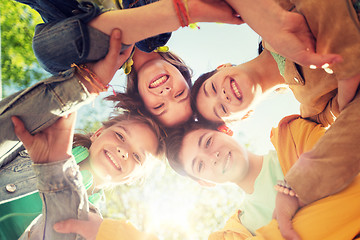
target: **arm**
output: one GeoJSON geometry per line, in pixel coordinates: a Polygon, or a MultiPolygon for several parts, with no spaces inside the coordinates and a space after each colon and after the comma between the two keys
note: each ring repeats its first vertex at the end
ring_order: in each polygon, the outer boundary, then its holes
{"type": "MultiPolygon", "coordinates": [[[[181,26],[174,6],[173,0],[163,0],[136,8],[120,10],[105,12],[90,22],[89,25],[107,34],[109,34],[115,27],[122,31],[124,44],[131,44],[152,36],[167,32],[171,32],[176,30],[181,26]]],[[[233,15],[233,11],[225,2],[216,0],[211,1],[193,0],[189,0],[188,3],[189,13],[191,22],[220,22],[236,24],[240,24],[243,22],[233,15]]]]}
{"type": "MultiPolygon", "coordinates": [[[[53,123],[60,117],[78,109],[83,105],[92,101],[96,95],[96,91],[92,87],[87,81],[77,74],[75,69],[70,69],[38,83],[24,90],[14,94],[4,99],[0,103],[0,124],[1,128],[0,141],[0,149],[1,155],[0,162],[0,166],[4,164],[11,159],[10,153],[17,153],[13,150],[21,146],[14,132],[10,119],[12,115],[20,116],[26,127],[31,133],[35,133],[49,126],[53,123]]],[[[118,31],[114,31],[110,43],[110,49],[108,55],[103,59],[94,64],[90,64],[89,67],[97,75],[105,86],[112,78],[112,77],[128,56],[119,54],[121,47],[121,42],[118,31]]]]}
{"type": "Polygon", "coordinates": [[[244,0],[240,1],[234,0],[226,0],[241,16],[244,21],[255,31],[277,52],[283,56],[305,66],[315,65],[319,67],[326,63],[333,63],[341,60],[340,56],[333,54],[315,54],[315,42],[304,17],[298,13],[294,13],[283,10],[274,0],[244,0]]]}
{"type": "MultiPolygon", "coordinates": [[[[170,37],[169,32],[176,30],[181,26],[172,0],[163,0],[148,5],[130,9],[120,10],[101,13],[97,6],[84,3],[85,8],[75,9],[81,12],[85,9],[85,12],[68,18],[58,19],[58,21],[41,24],[37,25],[33,42],[33,48],[36,56],[43,68],[52,73],[57,73],[69,69],[72,63],[81,64],[96,61],[104,57],[107,53],[109,46],[109,36],[113,29],[120,29],[122,33],[122,40],[125,45],[133,44],[147,38],[154,36],[147,45],[152,46],[144,46],[143,51],[153,51],[156,47],[164,45],[170,37]],[[159,37],[159,33],[165,33],[159,37]]],[[[221,0],[188,0],[189,13],[191,21],[213,21],[239,24],[243,22],[238,18],[233,16],[233,11],[226,3],[221,0]]]]}
{"type": "MultiPolygon", "coordinates": [[[[37,180],[37,186],[43,202],[42,216],[34,220],[27,232],[24,234],[31,239],[63,239],[64,235],[56,232],[52,229],[52,225],[56,222],[69,218],[87,219],[89,208],[86,191],[82,183],[82,178],[74,158],[71,153],[72,140],[73,138],[76,115],[73,113],[67,117],[63,117],[51,126],[33,136],[25,129],[24,125],[20,119],[16,117],[12,118],[16,134],[23,143],[34,163],[33,167],[37,180]]],[[[76,234],[66,236],[66,239],[76,239],[76,234]]]]}

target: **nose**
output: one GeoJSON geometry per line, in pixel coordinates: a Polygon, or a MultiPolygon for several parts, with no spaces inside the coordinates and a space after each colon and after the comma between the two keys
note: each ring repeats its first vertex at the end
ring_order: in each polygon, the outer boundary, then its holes
{"type": "Polygon", "coordinates": [[[128,152],[124,149],[120,147],[118,147],[116,148],[118,155],[119,155],[121,159],[126,160],[128,159],[128,152]]]}
{"type": "Polygon", "coordinates": [[[231,102],[231,99],[229,94],[225,89],[224,87],[222,90],[222,94],[221,95],[223,99],[227,102],[231,102]]]}
{"type": "Polygon", "coordinates": [[[209,158],[212,165],[213,164],[214,166],[217,165],[220,155],[220,152],[218,151],[214,152],[213,152],[209,158]]]}
{"type": "Polygon", "coordinates": [[[171,91],[171,87],[167,86],[165,87],[164,87],[160,90],[159,94],[163,96],[164,96],[168,95],[171,91]]]}

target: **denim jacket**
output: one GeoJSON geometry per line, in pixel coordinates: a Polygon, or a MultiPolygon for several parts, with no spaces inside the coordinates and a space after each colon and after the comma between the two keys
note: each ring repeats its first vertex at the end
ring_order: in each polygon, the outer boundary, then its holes
{"type": "MultiPolygon", "coordinates": [[[[0,230],[0,236],[5,236],[9,238],[20,235],[31,221],[39,212],[39,210],[28,211],[24,212],[18,210],[17,200],[33,194],[39,194],[42,200],[42,215],[35,218],[20,239],[83,239],[75,234],[64,235],[54,232],[52,228],[53,224],[59,221],[70,218],[83,219],[87,219],[87,214],[89,211],[89,205],[85,188],[82,182],[82,178],[74,158],[67,159],[59,162],[43,164],[33,164],[26,151],[21,151],[15,159],[4,166],[0,170],[0,185],[1,189],[0,202],[0,207],[7,206],[13,207],[6,213],[2,214],[1,226],[6,226],[0,230]],[[16,214],[27,217],[26,221],[17,222],[16,214]],[[6,224],[15,224],[20,225],[13,228],[6,224]],[[11,237],[7,231],[11,231],[11,237]]],[[[27,203],[41,208],[41,200],[37,197],[34,201],[27,203]]]]}
{"type": "Polygon", "coordinates": [[[74,158],[73,157],[63,161],[44,164],[34,164],[33,169],[37,179],[37,187],[43,202],[43,208],[42,215],[35,219],[31,225],[29,226],[20,239],[50,239],[55,240],[69,239],[79,240],[84,238],[76,234],[65,234],[58,233],[53,230],[53,226],[56,222],[72,218],[86,220],[89,210],[89,205],[85,188],[82,182],[82,178],[74,158]]]}
{"type": "MultiPolygon", "coordinates": [[[[16,0],[29,5],[40,13],[44,19],[44,23],[36,26],[35,33],[33,40],[33,50],[41,66],[46,70],[52,73],[55,73],[69,69],[72,63],[80,64],[84,63],[93,62],[103,58],[107,53],[109,46],[109,36],[87,25],[87,23],[105,11],[97,6],[97,5],[91,2],[82,1],[78,4],[76,0],[67,0],[65,7],[62,0],[55,0],[51,3],[47,0],[16,0]]],[[[139,49],[146,52],[151,52],[158,47],[166,44],[172,33],[164,33],[141,41],[135,44],[139,49]]],[[[142,0],[138,1],[128,0],[124,0],[122,4],[124,8],[132,8],[142,6],[158,0],[142,0]]],[[[130,46],[123,45],[123,50],[130,46]]]]}
{"type": "Polygon", "coordinates": [[[28,155],[25,151],[21,151],[14,160],[5,165],[0,168],[0,205],[26,195],[33,193],[37,191],[36,184],[36,177],[32,168],[32,162],[28,155]]]}

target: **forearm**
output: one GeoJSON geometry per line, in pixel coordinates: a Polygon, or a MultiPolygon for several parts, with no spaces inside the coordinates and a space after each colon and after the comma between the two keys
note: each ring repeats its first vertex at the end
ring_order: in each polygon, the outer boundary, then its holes
{"type": "Polygon", "coordinates": [[[285,19],[285,17],[288,12],[282,9],[277,3],[272,0],[226,0],[233,9],[238,13],[244,21],[246,23],[265,40],[272,38],[277,30],[281,29],[282,23],[285,19]]]}
{"type": "MultiPolygon", "coordinates": [[[[35,233],[41,232],[40,233],[45,236],[37,236],[46,239],[64,239],[64,235],[58,233],[53,230],[54,223],[71,218],[86,220],[89,208],[86,191],[82,183],[82,179],[74,158],[72,158],[62,161],[54,163],[42,164],[34,164],[33,167],[37,177],[39,193],[43,200],[43,216],[41,225],[37,226],[37,230],[32,229],[31,231],[35,233]]],[[[73,234],[66,235],[66,239],[75,239],[77,235],[73,234]]]]}
{"type": "Polygon", "coordinates": [[[122,43],[127,44],[132,44],[139,41],[162,33],[174,31],[180,27],[180,23],[177,16],[172,0],[166,0],[164,1],[160,1],[136,8],[105,12],[90,22],[89,25],[109,35],[114,28],[120,29],[122,33],[122,43]]]}

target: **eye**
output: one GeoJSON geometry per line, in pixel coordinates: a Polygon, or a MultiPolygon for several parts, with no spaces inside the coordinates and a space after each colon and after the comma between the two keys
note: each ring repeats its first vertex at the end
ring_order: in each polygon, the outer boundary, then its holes
{"type": "Polygon", "coordinates": [[[175,98],[177,98],[181,96],[181,94],[182,96],[185,91],[185,89],[183,90],[176,95],[175,94],[175,98]]]}
{"type": "Polygon", "coordinates": [[[135,160],[137,163],[137,164],[142,165],[141,158],[137,153],[133,153],[133,156],[135,160]]]}
{"type": "Polygon", "coordinates": [[[198,172],[202,172],[201,171],[203,168],[203,163],[204,162],[200,161],[198,167],[198,172]]]}
{"type": "Polygon", "coordinates": [[[163,106],[164,106],[164,103],[162,103],[153,108],[156,109],[154,110],[159,109],[163,106]]]}
{"type": "Polygon", "coordinates": [[[121,133],[115,132],[115,133],[117,137],[117,138],[123,142],[125,142],[125,138],[121,133]]]}
{"type": "Polygon", "coordinates": [[[227,114],[227,111],[224,105],[222,104],[221,103],[221,108],[224,113],[227,114]]]}
{"type": "Polygon", "coordinates": [[[209,137],[205,144],[205,148],[207,148],[211,145],[212,139],[212,137],[209,137]]]}
{"type": "Polygon", "coordinates": [[[213,83],[211,83],[213,91],[216,95],[217,92],[215,86],[213,83]]]}

